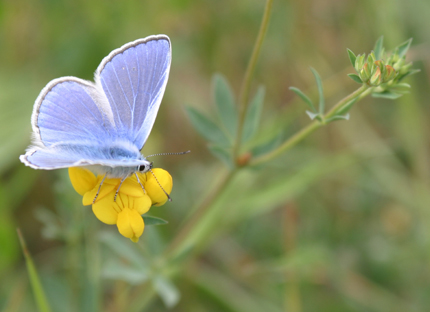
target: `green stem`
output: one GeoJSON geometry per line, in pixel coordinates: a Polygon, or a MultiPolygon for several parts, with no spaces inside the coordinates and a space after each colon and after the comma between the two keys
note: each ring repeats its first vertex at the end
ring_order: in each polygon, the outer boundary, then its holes
{"type": "Polygon", "coordinates": [[[174,257],[181,253],[183,249],[183,242],[186,241],[191,231],[194,227],[203,217],[210,208],[214,202],[217,197],[225,190],[229,183],[236,174],[237,170],[233,170],[228,172],[221,180],[218,184],[216,188],[208,195],[198,209],[192,216],[190,219],[176,236],[175,238],[167,249],[166,253],[174,257]]]}
{"type": "Polygon", "coordinates": [[[239,118],[238,129],[235,143],[233,149],[233,159],[237,158],[241,144],[242,133],[246,114],[248,109],[249,95],[250,86],[252,78],[261,49],[268,26],[270,18],[273,0],[267,0],[266,3],[265,9],[257,38],[254,47],[244,78],[241,89],[239,100],[239,118]]]}
{"type": "MultiPolygon", "coordinates": [[[[276,149],[266,154],[256,158],[250,161],[249,165],[252,166],[258,165],[266,162],[278,156],[297,144],[316,130],[325,124],[317,120],[315,120],[304,128],[295,134],[282,144],[276,149]]],[[[347,96],[334,105],[326,115],[324,115],[323,120],[333,117],[341,107],[352,100],[356,98],[359,100],[370,93],[371,89],[366,85],[362,85],[359,89],[347,96]]]]}
{"type": "Polygon", "coordinates": [[[340,108],[347,103],[356,98],[359,100],[368,95],[372,90],[372,88],[364,84],[360,87],[360,88],[355,91],[341,100],[335,105],[330,109],[324,117],[326,119],[333,117],[340,108]]]}

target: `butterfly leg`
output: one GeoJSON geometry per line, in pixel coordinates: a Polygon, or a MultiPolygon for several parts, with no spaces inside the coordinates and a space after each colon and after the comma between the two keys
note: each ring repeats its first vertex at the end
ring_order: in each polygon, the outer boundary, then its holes
{"type": "Polygon", "coordinates": [[[128,176],[125,177],[121,180],[119,185],[116,191],[114,198],[114,202],[116,202],[116,199],[119,192],[121,186],[124,181],[128,176]]]}
{"type": "Polygon", "coordinates": [[[107,175],[107,173],[106,173],[101,182],[98,189],[94,199],[92,203],[94,204],[99,194],[101,188],[105,179],[106,179],[107,175]]]}
{"type": "Polygon", "coordinates": [[[140,179],[138,177],[137,173],[134,173],[136,177],[137,181],[140,185],[142,188],[145,195],[146,193],[145,188],[144,187],[140,181],[140,179]]]}

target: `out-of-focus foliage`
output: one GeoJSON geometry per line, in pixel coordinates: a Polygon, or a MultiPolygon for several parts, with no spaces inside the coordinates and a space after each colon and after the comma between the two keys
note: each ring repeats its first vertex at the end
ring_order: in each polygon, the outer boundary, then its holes
{"type": "MultiPolygon", "coordinates": [[[[15,229],[19,226],[27,243],[53,311],[140,311],[145,304],[148,311],[165,311],[167,306],[176,311],[427,311],[429,306],[430,262],[430,145],[429,134],[430,2],[421,0],[399,1],[338,1],[332,0],[274,1],[272,17],[253,81],[251,96],[264,103],[261,120],[250,121],[249,136],[253,135],[251,150],[269,150],[310,122],[302,102],[288,87],[297,86],[314,100],[319,97],[310,66],[318,71],[323,82],[326,107],[354,90],[357,84],[345,75],[353,70],[345,50],[349,48],[357,54],[369,53],[377,39],[383,34],[385,47],[392,47],[412,37],[413,43],[407,56],[422,72],[407,78],[411,92],[394,101],[369,97],[352,107],[350,120],[333,123],[320,129],[299,145],[263,168],[242,172],[214,205],[225,212],[222,218],[206,217],[192,229],[199,242],[187,241],[184,250],[194,254],[188,261],[166,269],[162,260],[166,247],[173,241],[206,192],[218,180],[226,166],[212,154],[222,159],[226,147],[219,144],[209,152],[203,139],[193,130],[185,108],[216,117],[216,86],[224,89],[223,76],[232,87],[232,100],[235,104],[263,13],[264,1],[251,0],[229,1],[93,1],[21,0],[0,1],[0,311],[37,311],[15,229]],[[99,223],[73,190],[65,170],[40,172],[26,167],[17,160],[29,143],[31,108],[40,90],[52,79],[62,76],[76,76],[90,80],[98,64],[111,50],[135,39],[158,33],[170,35],[173,48],[173,61],[168,85],[154,128],[144,149],[144,154],[193,150],[187,156],[165,156],[154,159],[156,166],[167,169],[173,176],[172,202],[160,207],[153,207],[148,214],[170,221],[167,225],[147,227],[137,247],[110,228],[99,223]],[[253,134],[252,127],[258,123],[260,129],[253,134]]],[[[234,124],[226,123],[226,133],[235,132],[234,124]]],[[[219,124],[228,120],[213,120],[219,124]]]]}

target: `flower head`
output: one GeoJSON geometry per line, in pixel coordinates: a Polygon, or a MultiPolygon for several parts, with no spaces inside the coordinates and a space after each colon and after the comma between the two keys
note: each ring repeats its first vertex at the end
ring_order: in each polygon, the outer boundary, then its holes
{"type": "Polygon", "coordinates": [[[96,177],[92,172],[84,168],[73,167],[69,169],[69,174],[73,187],[79,194],[83,196],[83,205],[92,205],[92,209],[96,217],[105,224],[116,224],[120,233],[124,236],[130,238],[133,242],[137,242],[144,229],[144,222],[141,216],[150,210],[150,206],[162,206],[168,199],[166,193],[170,194],[172,187],[172,179],[169,173],[163,169],[157,168],[153,169],[152,172],[141,173],[137,173],[139,180],[138,182],[135,175],[126,178],[120,186],[121,178],[106,178],[101,185],[104,176],[100,175],[96,177]],[[141,188],[144,187],[145,191],[141,188]]]}

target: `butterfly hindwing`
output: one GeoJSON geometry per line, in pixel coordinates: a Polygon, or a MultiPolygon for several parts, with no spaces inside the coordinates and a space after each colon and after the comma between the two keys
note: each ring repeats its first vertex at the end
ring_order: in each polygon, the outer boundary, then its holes
{"type": "Polygon", "coordinates": [[[117,133],[127,138],[140,149],[143,147],[154,123],[168,79],[171,60],[171,47],[169,38],[163,35],[159,35],[137,40],[111,52],[102,62],[96,72],[95,80],[102,88],[110,104],[117,133]]]}
{"type": "Polygon", "coordinates": [[[44,88],[36,101],[33,113],[32,120],[33,131],[35,136],[35,144],[47,147],[60,142],[75,142],[92,140],[95,142],[100,142],[107,139],[113,130],[113,125],[111,121],[110,113],[105,109],[101,109],[101,97],[99,92],[93,83],[73,77],[63,77],[52,81],[44,88]]]}

